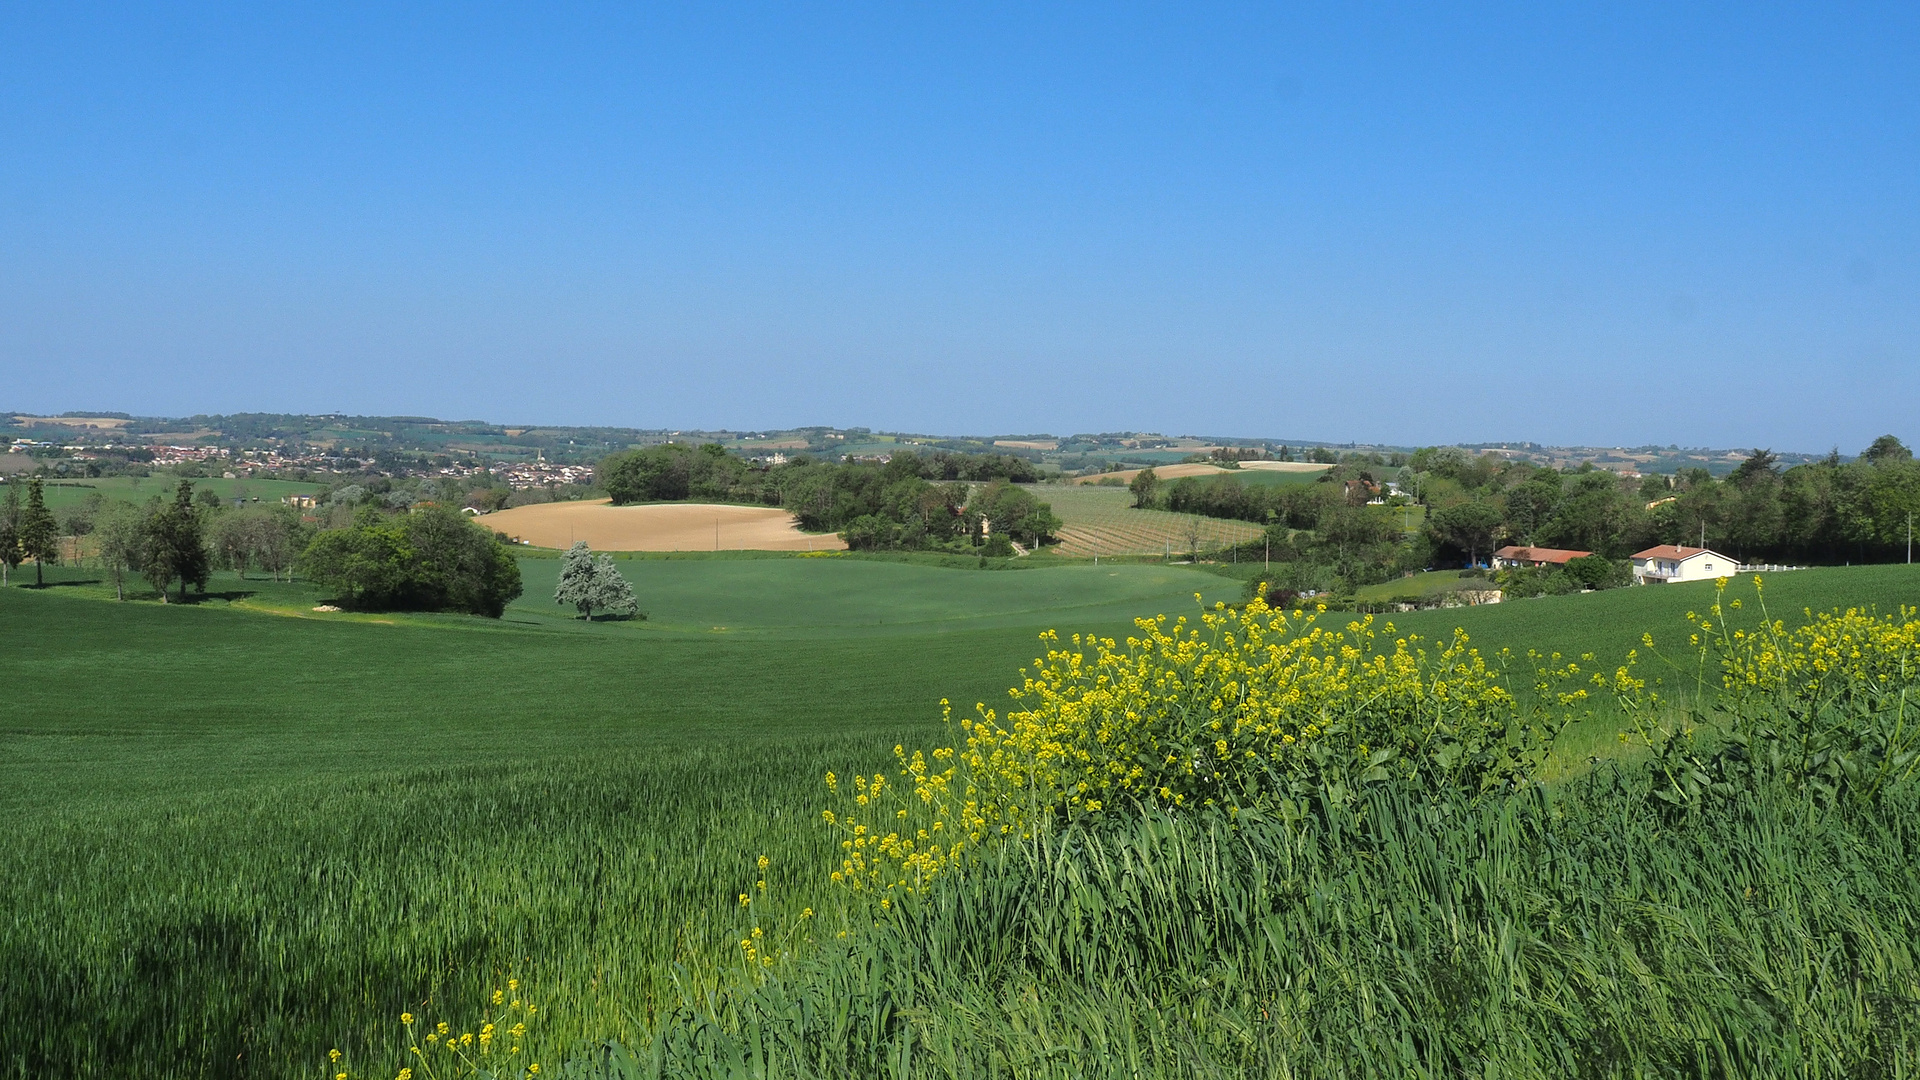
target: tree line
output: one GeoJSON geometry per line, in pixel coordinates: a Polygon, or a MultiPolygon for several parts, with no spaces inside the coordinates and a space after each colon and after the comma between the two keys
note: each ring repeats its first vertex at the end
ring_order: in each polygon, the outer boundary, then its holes
{"type": "MultiPolygon", "coordinates": [[[[67,535],[86,537],[123,601],[129,576],[142,577],[164,602],[186,601],[189,588],[204,594],[214,569],[235,570],[243,580],[254,568],[289,581],[296,572],[335,595],[342,605],[361,608],[455,611],[497,617],[521,591],[519,568],[512,552],[500,539],[451,507],[417,500],[397,509],[369,501],[356,504],[352,521],[336,529],[317,528],[288,506],[228,507],[217,495],[182,478],[171,499],[154,498],[144,505],[107,501],[96,494],[67,515],[67,535]]],[[[59,525],[45,506],[39,480],[34,479],[22,499],[18,485],[9,484],[0,504],[0,574],[10,573],[28,559],[40,567],[59,560],[59,525]]]]}
{"type": "Polygon", "coordinates": [[[839,533],[852,549],[955,550],[986,548],[989,554],[1007,554],[1014,539],[1033,546],[1052,541],[1062,524],[1048,505],[1017,485],[1042,479],[1032,463],[1011,455],[897,451],[888,461],[815,460],[802,455],[780,465],[758,466],[713,443],[697,447],[667,443],[608,456],[596,467],[596,483],[618,504],[682,500],[755,503],[789,509],[803,530],[839,533]]]}
{"type": "MultiPolygon", "coordinates": [[[[217,552],[208,542],[207,507],[195,503],[192,483],[182,479],[171,501],[156,499],[144,506],[106,501],[96,496],[67,517],[68,535],[93,536],[102,566],[112,577],[118,598],[125,599],[126,575],[139,574],[150,583],[164,603],[177,582],[181,601],[190,585],[204,591],[217,552]]],[[[36,584],[44,584],[44,565],[59,562],[59,524],[45,505],[40,482],[37,477],[29,482],[24,502],[11,482],[0,505],[0,584],[5,574],[30,559],[36,563],[36,584]]],[[[219,553],[244,560],[253,555],[252,544],[240,538],[242,530],[230,528],[220,535],[226,547],[219,553]]]]}
{"type": "Polygon", "coordinates": [[[1909,523],[1920,510],[1920,465],[1900,440],[1890,435],[1879,438],[1855,460],[1843,461],[1838,454],[1783,470],[1772,452],[1757,448],[1724,479],[1698,468],[1632,478],[1590,466],[1561,471],[1445,449],[1415,453],[1403,481],[1428,508],[1427,533],[1438,561],[1456,564],[1478,560],[1505,543],[1585,550],[1616,560],[1656,544],[1702,545],[1749,563],[1832,564],[1896,561],[1907,557],[1909,523]]]}
{"type": "Polygon", "coordinates": [[[1588,551],[1613,567],[1583,566],[1579,574],[1537,574],[1512,584],[1523,590],[1593,587],[1622,582],[1626,556],[1661,543],[1706,546],[1748,563],[1830,564],[1905,560],[1910,526],[1920,526],[1920,464],[1897,438],[1883,435],[1852,462],[1838,456],[1784,469],[1771,451],[1756,449],[1724,479],[1698,468],[1634,477],[1583,464],[1562,470],[1449,447],[1423,449],[1398,461],[1351,454],[1312,483],[1249,486],[1229,474],[1164,482],[1145,469],[1130,484],[1136,506],[1254,522],[1269,527],[1256,549],[1327,571],[1317,579],[1364,585],[1415,568],[1484,566],[1495,549],[1508,544],[1588,551]]]}

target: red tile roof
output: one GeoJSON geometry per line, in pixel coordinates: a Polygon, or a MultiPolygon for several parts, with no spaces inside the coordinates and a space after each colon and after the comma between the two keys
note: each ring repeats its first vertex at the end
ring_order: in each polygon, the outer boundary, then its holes
{"type": "Polygon", "coordinates": [[[1646,559],[1665,559],[1679,561],[1704,553],[1713,554],[1732,562],[1731,558],[1705,548],[1676,545],[1661,545],[1633,554],[1630,558],[1635,560],[1646,559]]]}
{"type": "Polygon", "coordinates": [[[1507,546],[1494,552],[1494,558],[1537,563],[1563,564],[1572,559],[1591,556],[1593,552],[1587,551],[1538,547],[1507,546]]]}

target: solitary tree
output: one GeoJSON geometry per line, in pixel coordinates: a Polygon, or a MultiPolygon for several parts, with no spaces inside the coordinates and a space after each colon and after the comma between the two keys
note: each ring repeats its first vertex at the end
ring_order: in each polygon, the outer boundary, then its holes
{"type": "Polygon", "coordinates": [[[588,545],[583,541],[574,544],[565,555],[555,596],[556,602],[573,606],[591,622],[593,610],[633,612],[637,605],[631,586],[615,567],[610,556],[603,554],[596,560],[588,545]]]}
{"type": "Polygon", "coordinates": [[[17,542],[23,557],[34,559],[36,566],[36,585],[44,585],[44,566],[47,561],[58,561],[58,523],[45,504],[41,481],[36,477],[30,482],[26,506],[20,516],[17,542]]]}
{"type": "Polygon", "coordinates": [[[595,562],[589,546],[584,540],[573,544],[563,558],[555,595],[556,603],[576,607],[590,622],[596,597],[594,592],[595,562]]]}
{"type": "Polygon", "coordinates": [[[1129,484],[1129,488],[1133,496],[1133,505],[1137,508],[1152,508],[1159,484],[1159,479],[1153,468],[1146,468],[1137,473],[1129,484]]]}

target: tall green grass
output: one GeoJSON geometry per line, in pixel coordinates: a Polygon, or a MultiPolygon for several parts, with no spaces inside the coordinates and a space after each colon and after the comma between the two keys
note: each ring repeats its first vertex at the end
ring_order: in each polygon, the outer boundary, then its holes
{"type": "Polygon", "coordinates": [[[326,1048],[340,1047],[353,1067],[404,1065],[401,1012],[471,1024],[483,992],[517,975],[543,1010],[529,1049],[551,1066],[584,1037],[640,1036],[662,1003],[732,967],[740,925],[734,897],[756,881],[756,857],[768,855],[772,902],[828,908],[835,897],[817,869],[831,861],[830,840],[809,821],[823,770],[870,767],[875,739],[871,736],[765,742],[697,741],[558,762],[513,760],[508,738],[498,761],[165,800],[44,817],[6,851],[9,872],[0,882],[0,955],[5,957],[0,1074],[19,1076],[296,1076],[318,1067],[326,1048]]]}
{"type": "Polygon", "coordinates": [[[1073,831],[1014,845],[890,912],[854,938],[710,1002],[689,1002],[647,1042],[583,1057],[582,1073],[603,1076],[1447,1077],[1634,1076],[1907,1076],[1920,1064],[1920,805],[1911,786],[1874,813],[1844,813],[1779,793],[1753,793],[1707,813],[1664,815],[1639,779],[1607,772],[1550,795],[1539,789],[1480,805],[1376,790],[1352,815],[1334,811],[1292,825],[1244,816],[1145,817],[1104,833],[1073,831]]]}

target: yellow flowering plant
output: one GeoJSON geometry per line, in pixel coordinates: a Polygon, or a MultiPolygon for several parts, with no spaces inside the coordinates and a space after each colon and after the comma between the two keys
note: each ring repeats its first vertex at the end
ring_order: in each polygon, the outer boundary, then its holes
{"type": "MultiPolygon", "coordinates": [[[[1687,613],[1694,692],[1679,725],[1660,725],[1657,697],[1626,693],[1621,700],[1636,723],[1632,734],[1651,747],[1662,782],[1656,794],[1669,803],[1689,804],[1704,796],[1773,780],[1826,799],[1873,799],[1888,786],[1911,779],[1920,767],[1920,736],[1908,700],[1920,684],[1920,610],[1904,607],[1891,616],[1855,608],[1822,612],[1802,610],[1804,621],[1793,627],[1767,613],[1763,580],[1753,577],[1758,618],[1748,619],[1741,599],[1726,597],[1728,579],[1719,579],[1714,603],[1703,613],[1687,613]]],[[[1654,650],[1650,634],[1642,642],[1654,650]]]]}
{"type": "MultiPolygon", "coordinates": [[[[1505,653],[1490,664],[1460,631],[1433,643],[1367,616],[1337,628],[1323,625],[1324,610],[1279,610],[1258,598],[1239,609],[1217,604],[1194,619],[1142,618],[1124,644],[1112,638],[1041,635],[1047,651],[1026,670],[1005,714],[982,705],[955,725],[950,704],[942,703],[958,744],[925,752],[896,747],[897,782],[884,773],[826,780],[843,805],[823,815],[841,833],[842,863],[834,878],[854,888],[915,891],[983,843],[1138,809],[1260,811],[1290,818],[1349,804],[1365,785],[1403,783],[1485,792],[1509,789],[1533,776],[1585,690],[1559,695],[1557,713],[1522,705],[1505,685],[1505,653]]],[[[1572,663],[1556,670],[1535,666],[1545,696],[1582,673],[1572,663]]]]}
{"type": "Polygon", "coordinates": [[[781,911],[773,901],[767,878],[772,863],[765,854],[756,858],[756,879],[749,891],[738,894],[738,906],[744,915],[746,927],[739,942],[740,958],[749,976],[760,982],[778,962],[793,957],[807,941],[814,913],[811,907],[805,908],[783,928],[777,925],[781,911]]]}
{"type": "MultiPolygon", "coordinates": [[[[520,979],[508,979],[503,987],[492,990],[480,1007],[480,1025],[461,1030],[444,1021],[430,1025],[410,1012],[402,1012],[398,1021],[408,1035],[410,1064],[398,1069],[396,1080],[496,1080],[537,1077],[542,1067],[523,1050],[528,1030],[539,1010],[526,996],[520,979]]],[[[341,1065],[342,1053],[336,1049],[329,1051],[329,1074],[336,1080],[352,1080],[349,1072],[341,1065]]]]}

